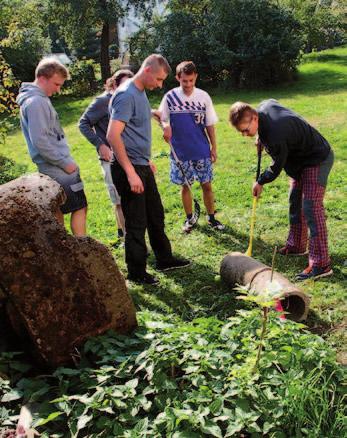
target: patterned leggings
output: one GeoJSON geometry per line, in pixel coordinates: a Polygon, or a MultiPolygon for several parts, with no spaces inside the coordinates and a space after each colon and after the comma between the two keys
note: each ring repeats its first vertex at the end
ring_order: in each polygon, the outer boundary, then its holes
{"type": "Polygon", "coordinates": [[[303,252],[307,249],[308,227],[310,231],[309,250],[309,266],[324,267],[330,264],[330,260],[328,250],[328,242],[325,212],[323,202],[328,176],[332,166],[334,158],[332,150],[327,159],[318,166],[304,168],[299,180],[291,179],[290,183],[289,202],[289,214],[290,228],[287,242],[287,246],[298,252],[303,252]]]}

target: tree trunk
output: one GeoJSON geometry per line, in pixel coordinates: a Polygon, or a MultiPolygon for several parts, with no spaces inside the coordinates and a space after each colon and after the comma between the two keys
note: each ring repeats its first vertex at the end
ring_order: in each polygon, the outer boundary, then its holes
{"type": "Polygon", "coordinates": [[[101,42],[100,59],[101,73],[103,84],[111,75],[110,64],[109,51],[109,47],[110,41],[109,37],[110,31],[110,27],[108,22],[104,22],[103,24],[101,36],[101,42]]]}

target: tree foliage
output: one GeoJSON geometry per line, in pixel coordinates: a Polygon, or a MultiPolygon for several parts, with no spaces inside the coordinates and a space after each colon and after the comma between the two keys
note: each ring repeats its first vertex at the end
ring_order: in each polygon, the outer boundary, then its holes
{"type": "Polygon", "coordinates": [[[86,50],[86,45],[91,30],[93,30],[99,38],[100,48],[100,62],[102,78],[104,82],[111,74],[109,48],[111,43],[115,43],[118,47],[117,34],[117,23],[128,13],[130,8],[132,7],[139,12],[146,14],[150,13],[153,1],[147,2],[139,0],[86,0],[82,2],[79,0],[49,0],[51,15],[59,27],[60,31],[71,49],[86,50]]]}
{"type": "Polygon", "coordinates": [[[345,40],[347,9],[347,4],[346,0],[280,0],[278,3],[292,11],[295,17],[299,21],[301,28],[306,52],[310,52],[313,50],[321,50],[334,47],[335,45],[340,44],[345,40]]]}
{"type": "Polygon", "coordinates": [[[292,13],[266,0],[214,0],[196,1],[172,0],[168,5],[168,13],[142,29],[131,39],[130,46],[133,54],[137,60],[140,54],[146,55],[153,50],[161,51],[174,66],[184,59],[192,59],[197,64],[201,77],[205,79],[227,78],[237,87],[265,85],[290,78],[298,62],[301,45],[299,26],[292,13]]]}
{"type": "Polygon", "coordinates": [[[0,129],[0,145],[4,144],[7,132],[11,125],[12,120],[16,116],[18,112],[18,108],[15,99],[15,91],[19,85],[10,67],[4,58],[0,50],[0,122],[1,120],[0,129]]]}
{"type": "Polygon", "coordinates": [[[11,67],[16,77],[22,81],[29,81],[33,79],[36,65],[45,54],[50,52],[51,45],[51,41],[48,35],[45,4],[38,0],[28,0],[23,2],[8,0],[1,0],[0,31],[2,38],[0,45],[3,55],[11,67]]]}

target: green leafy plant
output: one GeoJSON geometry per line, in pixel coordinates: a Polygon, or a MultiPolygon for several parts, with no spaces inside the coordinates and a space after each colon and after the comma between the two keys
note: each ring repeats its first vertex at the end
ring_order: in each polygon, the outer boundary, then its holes
{"type": "Polygon", "coordinates": [[[166,317],[151,313],[139,313],[140,326],[133,336],[122,336],[111,333],[86,341],[79,368],[58,368],[52,377],[21,378],[16,381],[8,379],[1,386],[1,399],[6,410],[3,414],[8,425],[18,409],[18,402],[38,405],[34,426],[43,436],[135,437],[200,437],[204,436],[225,437],[249,434],[256,436],[321,436],[338,437],[343,435],[344,397],[341,387],[345,372],[335,362],[334,354],[320,337],[302,331],[303,326],[289,321],[280,322],[276,314],[269,312],[266,339],[256,372],[254,366],[261,327],[258,309],[243,311],[225,323],[215,318],[199,318],[187,324],[174,317],[166,317]]]}

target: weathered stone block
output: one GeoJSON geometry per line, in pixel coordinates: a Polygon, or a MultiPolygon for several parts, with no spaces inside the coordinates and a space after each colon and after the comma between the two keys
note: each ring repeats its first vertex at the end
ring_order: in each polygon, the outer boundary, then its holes
{"type": "Polygon", "coordinates": [[[120,333],[127,333],[136,327],[136,317],[134,305],[128,293],[123,275],[120,272],[108,248],[90,237],[77,238],[67,233],[64,227],[57,222],[54,213],[64,201],[66,195],[60,185],[47,176],[38,173],[20,178],[0,186],[0,286],[6,297],[9,315],[13,326],[18,330],[27,332],[40,358],[49,365],[55,366],[70,360],[75,348],[89,337],[102,333],[110,328],[120,333]]]}

